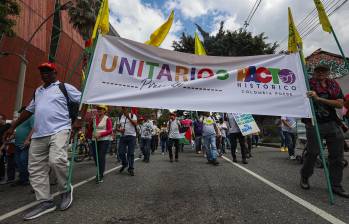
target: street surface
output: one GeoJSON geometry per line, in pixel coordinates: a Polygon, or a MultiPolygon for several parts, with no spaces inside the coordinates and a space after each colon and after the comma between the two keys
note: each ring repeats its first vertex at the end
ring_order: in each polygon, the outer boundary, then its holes
{"type": "MultiPolygon", "coordinates": [[[[322,169],[316,169],[315,173],[310,180],[311,188],[308,192],[299,188],[299,170],[302,166],[296,161],[287,160],[287,153],[279,152],[277,148],[259,147],[253,149],[253,156],[247,165],[242,165],[241,159],[238,155],[238,165],[247,168],[248,172],[232,164],[229,150],[225,157],[219,159],[220,165],[216,167],[207,164],[203,156],[193,153],[191,149],[187,148],[180,155],[178,163],[170,163],[167,156],[162,156],[158,150],[150,159],[150,163],[144,163],[140,160],[135,161],[135,177],[130,177],[127,172],[120,174],[117,169],[105,175],[104,183],[96,185],[94,180],[95,168],[92,161],[86,161],[76,164],[74,172],[74,185],[88,179],[92,180],[81,184],[74,189],[74,201],[72,207],[64,212],[58,211],[45,215],[33,221],[26,221],[25,223],[63,223],[67,224],[94,223],[117,224],[150,223],[259,223],[314,223],[318,224],[327,223],[349,223],[349,200],[340,198],[335,196],[335,205],[329,205],[326,184],[322,169]],[[321,217],[308,207],[321,209],[321,217]],[[257,177],[268,180],[274,188],[262,181],[257,177]],[[291,198],[299,196],[296,201],[291,198]],[[304,199],[301,203],[295,202],[304,199]]],[[[0,193],[0,222],[5,224],[24,223],[22,218],[23,212],[16,215],[16,210],[36,200],[30,187],[19,187],[1,186],[0,193]],[[4,216],[11,214],[9,218],[2,220],[4,216]]],[[[107,155],[108,159],[107,170],[120,166],[113,157],[107,155]]],[[[343,184],[349,191],[349,168],[345,168],[343,184]]],[[[347,152],[345,158],[349,159],[347,152]]]]}

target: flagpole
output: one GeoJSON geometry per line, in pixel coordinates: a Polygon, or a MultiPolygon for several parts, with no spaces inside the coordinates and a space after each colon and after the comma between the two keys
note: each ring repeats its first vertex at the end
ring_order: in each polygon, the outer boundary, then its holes
{"type": "Polygon", "coordinates": [[[331,34],[332,33],[338,47],[343,58],[345,66],[346,66],[349,71],[349,64],[347,58],[346,58],[343,50],[339,42],[335,32],[332,26],[330,26],[331,30],[331,34]]]}
{"type": "MultiPolygon", "coordinates": [[[[315,113],[314,107],[314,103],[312,98],[309,98],[311,108],[313,124],[315,130],[317,142],[318,142],[320,150],[320,156],[324,169],[324,171],[326,179],[328,191],[330,204],[332,205],[334,204],[334,200],[331,182],[330,181],[329,173],[326,161],[324,155],[324,149],[318,125],[317,119],[315,113]]],[[[299,50],[300,60],[302,65],[303,71],[305,78],[306,87],[308,91],[310,91],[309,76],[304,63],[304,56],[302,51],[301,49],[299,50]]]]}
{"type": "MultiPolygon", "coordinates": [[[[93,43],[92,48],[91,48],[87,50],[90,54],[91,52],[90,56],[89,61],[86,68],[87,73],[84,74],[86,74],[86,78],[83,84],[82,88],[82,92],[80,100],[79,112],[82,108],[82,100],[85,90],[86,82],[89,75],[89,72],[90,68],[93,58],[94,55],[93,54],[95,50],[96,44],[99,37],[99,34],[96,35],[98,36],[94,39],[93,43]]],[[[75,156],[76,155],[72,155],[68,170],[67,190],[70,191],[70,185],[72,180],[73,170],[73,160],[75,156]]],[[[73,133],[75,134],[73,139],[74,139],[72,151],[73,154],[75,154],[77,143],[76,145],[77,138],[77,134],[79,133],[73,133]]],[[[98,181],[99,179],[99,172],[98,161],[97,163],[97,171],[98,181]]],[[[98,147],[96,143],[95,146],[96,152],[98,151],[98,147]]]]}

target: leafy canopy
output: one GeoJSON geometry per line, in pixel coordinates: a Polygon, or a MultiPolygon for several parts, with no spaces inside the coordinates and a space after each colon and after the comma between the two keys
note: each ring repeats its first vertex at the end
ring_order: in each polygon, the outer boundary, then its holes
{"type": "Polygon", "coordinates": [[[16,24],[16,21],[14,17],[19,15],[20,11],[20,7],[16,0],[1,0],[0,3],[0,36],[1,38],[3,34],[10,37],[14,36],[15,33],[13,29],[16,24]]]}
{"type": "MultiPolygon", "coordinates": [[[[203,44],[206,50],[207,55],[216,56],[247,56],[256,55],[271,54],[275,53],[275,49],[278,47],[278,43],[266,43],[267,38],[264,33],[255,36],[250,32],[242,28],[234,31],[224,30],[224,22],[221,22],[219,32],[215,35],[211,35],[196,24],[197,27],[203,38],[203,44]]],[[[194,37],[183,33],[179,41],[173,41],[173,47],[175,51],[190,53],[194,53],[194,37]]]]}

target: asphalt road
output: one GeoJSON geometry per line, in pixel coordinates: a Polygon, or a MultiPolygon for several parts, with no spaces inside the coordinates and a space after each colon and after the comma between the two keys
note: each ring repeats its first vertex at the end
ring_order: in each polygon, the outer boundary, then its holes
{"type": "MultiPolygon", "coordinates": [[[[194,154],[191,149],[186,149],[184,153],[180,153],[180,161],[176,163],[170,163],[167,156],[162,156],[158,151],[152,156],[149,164],[144,163],[139,160],[135,162],[135,176],[131,177],[125,173],[119,174],[118,169],[106,175],[104,183],[98,185],[92,180],[76,188],[74,192],[74,202],[71,208],[65,212],[58,211],[45,215],[34,221],[28,221],[24,223],[104,223],[108,224],[149,223],[275,223],[330,223],[323,218],[261,181],[251,174],[232,164],[224,158],[219,159],[220,165],[216,167],[207,164],[202,155],[194,154]]],[[[330,215],[344,222],[349,222],[349,199],[335,198],[335,205],[329,205],[324,177],[322,169],[317,169],[311,180],[311,190],[305,191],[299,188],[299,170],[301,166],[294,161],[287,160],[287,154],[279,152],[275,148],[260,147],[255,149],[248,165],[240,165],[278,186],[308,202],[325,212],[325,216],[330,215]]],[[[35,200],[34,195],[30,191],[30,187],[17,187],[1,186],[0,193],[0,216],[17,209],[35,200]]],[[[92,161],[88,161],[77,164],[74,174],[74,183],[78,183],[95,175],[95,169],[92,161]]],[[[10,224],[23,222],[22,217],[23,213],[19,213],[0,222],[10,224]]],[[[349,168],[345,168],[343,184],[349,191],[349,168]]],[[[107,170],[119,165],[112,156],[108,158],[107,170]]],[[[227,153],[226,158],[232,158],[227,153]]]]}

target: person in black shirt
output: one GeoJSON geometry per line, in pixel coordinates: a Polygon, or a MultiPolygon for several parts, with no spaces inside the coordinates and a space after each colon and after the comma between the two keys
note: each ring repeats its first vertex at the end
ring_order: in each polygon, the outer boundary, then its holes
{"type": "Polygon", "coordinates": [[[3,140],[3,136],[6,131],[7,130],[9,129],[11,125],[10,124],[6,124],[6,119],[5,115],[1,114],[0,115],[0,182],[4,179],[5,175],[5,156],[6,152],[4,147],[2,147],[4,143],[3,140]]]}
{"type": "MultiPolygon", "coordinates": [[[[329,156],[328,155],[330,179],[332,187],[334,193],[342,197],[349,198],[349,193],[345,191],[341,184],[343,176],[343,162],[344,136],[339,124],[335,108],[343,108],[343,94],[337,82],[328,78],[329,72],[329,68],[324,65],[319,65],[314,70],[313,78],[311,78],[309,82],[311,91],[306,94],[314,100],[315,113],[321,137],[322,139],[326,140],[329,156]]],[[[300,186],[304,189],[309,189],[310,187],[308,179],[313,173],[316,160],[319,153],[319,145],[316,136],[315,129],[310,120],[305,121],[306,126],[307,146],[307,152],[303,166],[301,170],[301,177],[300,186]]]]}

